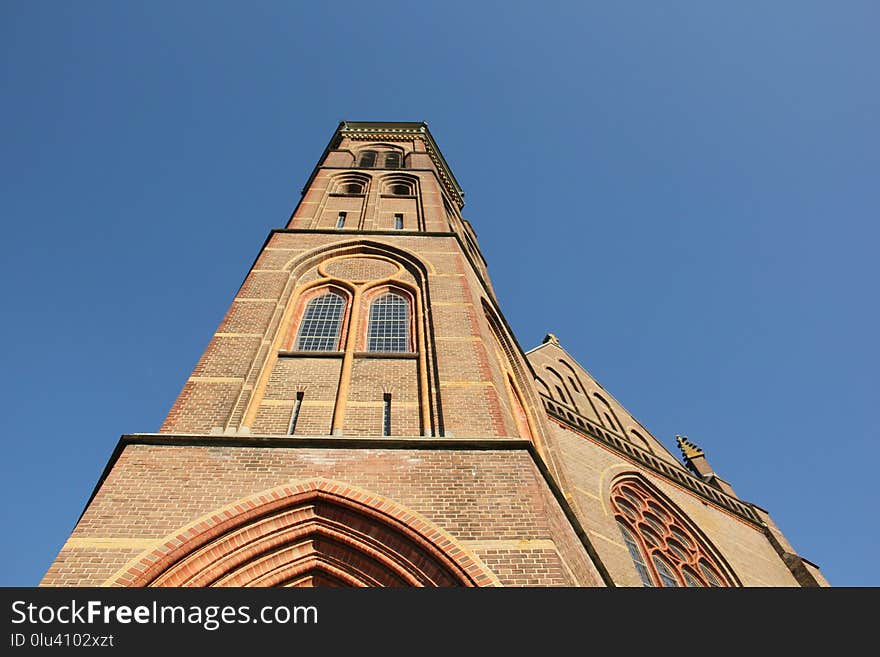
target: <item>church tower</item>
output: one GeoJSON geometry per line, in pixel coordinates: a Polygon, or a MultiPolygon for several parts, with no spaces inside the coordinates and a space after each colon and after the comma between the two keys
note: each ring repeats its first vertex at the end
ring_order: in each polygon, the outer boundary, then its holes
{"type": "Polygon", "coordinates": [[[742,500],[712,469],[698,445],[680,436],[684,462],[672,455],[566,352],[553,335],[530,352],[523,352],[499,309],[472,226],[462,215],[463,193],[425,123],[341,122],[321,156],[286,227],[273,230],[158,432],[123,435],[78,523],[40,585],[53,586],[827,586],[817,567],[798,555],[762,508],[742,500]]]}

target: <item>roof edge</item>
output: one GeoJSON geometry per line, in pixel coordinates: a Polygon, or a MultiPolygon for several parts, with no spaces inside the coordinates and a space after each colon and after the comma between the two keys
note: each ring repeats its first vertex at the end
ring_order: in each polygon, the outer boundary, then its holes
{"type": "Polygon", "coordinates": [[[424,138],[430,154],[448,183],[456,200],[462,208],[464,204],[464,192],[459,184],[429,129],[427,122],[388,122],[348,121],[342,120],[339,125],[331,140],[330,145],[334,144],[344,134],[367,135],[371,133],[382,134],[418,134],[424,138]]]}

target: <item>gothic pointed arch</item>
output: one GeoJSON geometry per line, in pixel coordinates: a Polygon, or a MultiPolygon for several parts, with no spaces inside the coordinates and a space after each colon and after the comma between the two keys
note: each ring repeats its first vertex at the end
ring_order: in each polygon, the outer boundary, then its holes
{"type": "Polygon", "coordinates": [[[608,401],[604,397],[594,391],[592,397],[600,402],[601,406],[600,405],[601,414],[599,415],[600,421],[613,431],[623,434],[623,426],[617,414],[608,401]]]}
{"type": "Polygon", "coordinates": [[[302,351],[336,351],[345,338],[346,326],[345,319],[348,313],[353,290],[343,281],[332,281],[309,285],[300,295],[294,314],[295,320],[292,324],[289,338],[285,340],[285,347],[291,350],[302,351]]]}
{"type": "Polygon", "coordinates": [[[611,481],[610,494],[611,508],[620,532],[643,586],[678,587],[725,587],[738,586],[739,582],[726,560],[682,510],[642,476],[636,473],[626,473],[611,481]]]}
{"type": "Polygon", "coordinates": [[[368,239],[353,239],[325,245],[298,255],[287,262],[284,268],[291,276],[296,277],[313,266],[328,259],[345,255],[375,255],[398,261],[421,282],[430,274],[436,273],[435,268],[428,262],[411,252],[390,244],[368,239]]]}
{"type": "Polygon", "coordinates": [[[541,392],[549,398],[552,398],[549,388],[542,378],[535,376],[535,381],[539,388],[539,392],[541,392]]]}
{"type": "Polygon", "coordinates": [[[134,587],[283,586],[418,586],[467,587],[500,585],[496,577],[480,560],[449,534],[414,512],[382,496],[343,483],[322,479],[313,479],[268,490],[211,513],[163,539],[160,547],[148,550],[114,575],[105,585],[134,587]]]}
{"type": "MultiPolygon", "coordinates": [[[[277,315],[264,360],[256,363],[251,386],[242,388],[233,421],[241,417],[240,425],[265,433],[288,432],[297,402],[293,392],[279,393],[281,383],[270,390],[273,374],[276,382],[282,379],[281,369],[288,371],[299,367],[292,359],[301,358],[304,353],[295,349],[304,306],[312,291],[325,286],[343,288],[351,292],[351,312],[343,316],[338,352],[344,360],[350,352],[360,354],[367,322],[363,321],[370,309],[364,307],[363,300],[377,285],[406,292],[409,319],[408,346],[401,355],[411,359],[410,363],[399,367],[411,370],[412,381],[405,398],[394,392],[394,413],[404,413],[405,420],[394,424],[400,435],[437,435],[443,433],[440,399],[428,278],[434,271],[432,265],[413,253],[387,243],[366,239],[350,239],[322,246],[297,255],[286,262],[283,268],[287,276],[279,301],[277,315]],[[277,409],[279,394],[287,394],[283,403],[291,408],[277,409]],[[278,366],[279,358],[287,362],[278,366]]],[[[317,385],[312,385],[301,402],[302,416],[313,435],[338,434],[345,431],[349,387],[354,367],[346,367],[343,359],[340,372],[332,374],[340,381],[333,397],[329,396],[317,385]]],[[[379,405],[384,397],[377,392],[379,405]]]]}
{"type": "Polygon", "coordinates": [[[364,290],[363,301],[363,325],[360,331],[359,350],[374,353],[412,352],[416,350],[414,338],[417,334],[413,309],[415,305],[416,293],[410,286],[397,282],[390,283],[382,282],[376,284],[371,284],[364,290]]]}
{"type": "Polygon", "coordinates": [[[558,371],[552,367],[546,365],[544,369],[551,373],[555,379],[554,383],[554,387],[561,402],[579,411],[573,395],[569,389],[569,385],[558,371]]]}

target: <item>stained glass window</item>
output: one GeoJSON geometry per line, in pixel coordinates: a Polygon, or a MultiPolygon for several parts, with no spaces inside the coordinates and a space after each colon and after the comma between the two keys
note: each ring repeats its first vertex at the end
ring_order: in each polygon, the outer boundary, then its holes
{"type": "Polygon", "coordinates": [[[704,575],[709,583],[713,587],[719,587],[724,586],[719,580],[717,576],[710,567],[707,566],[704,562],[700,562],[699,566],[704,575]]]}
{"type": "Polygon", "coordinates": [[[338,349],[341,324],[346,302],[342,296],[333,292],[327,293],[311,299],[306,307],[300,326],[295,349],[303,351],[334,351],[338,349]]]}
{"type": "Polygon", "coordinates": [[[626,479],[612,488],[611,500],[617,522],[634,565],[644,586],[679,587],[685,585],[689,587],[730,586],[709,549],[695,533],[687,528],[687,523],[664,501],[638,480],[626,479]]]}
{"type": "Polygon", "coordinates": [[[653,587],[654,583],[646,566],[640,549],[635,539],[627,528],[623,523],[618,522],[618,526],[628,549],[631,557],[642,582],[644,587],[653,587]]]}
{"type": "Polygon", "coordinates": [[[655,553],[653,557],[654,564],[660,577],[663,587],[678,587],[679,584],[669,565],[660,557],[655,553]]]}
{"type": "Polygon", "coordinates": [[[686,583],[688,587],[696,588],[700,588],[705,587],[705,584],[700,581],[693,572],[688,569],[683,569],[682,573],[684,577],[686,583]]]}
{"type": "Polygon", "coordinates": [[[372,352],[410,352],[409,325],[409,304],[405,298],[397,294],[390,292],[378,297],[370,306],[369,321],[367,335],[367,351],[372,352]]]}

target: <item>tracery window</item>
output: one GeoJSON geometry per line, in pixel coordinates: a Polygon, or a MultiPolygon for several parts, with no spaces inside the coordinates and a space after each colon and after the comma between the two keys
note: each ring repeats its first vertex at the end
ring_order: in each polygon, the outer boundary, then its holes
{"type": "Polygon", "coordinates": [[[727,587],[731,585],[710,553],[700,540],[674,512],[645,486],[633,479],[625,479],[612,488],[611,501],[622,537],[644,586],[679,587],[727,587]]]}
{"type": "Polygon", "coordinates": [[[618,526],[623,537],[626,546],[629,552],[637,571],[645,587],[654,587],[654,582],[646,565],[637,541],[631,532],[623,522],[618,521],[618,526]]]}
{"type": "Polygon", "coordinates": [[[340,330],[346,305],[345,297],[330,290],[324,294],[311,299],[305,308],[298,332],[295,349],[302,351],[336,351],[339,347],[340,330]]]}
{"type": "Polygon", "coordinates": [[[387,292],[374,300],[370,306],[367,334],[367,352],[410,352],[410,329],[409,304],[406,298],[394,292],[387,292]]]}

